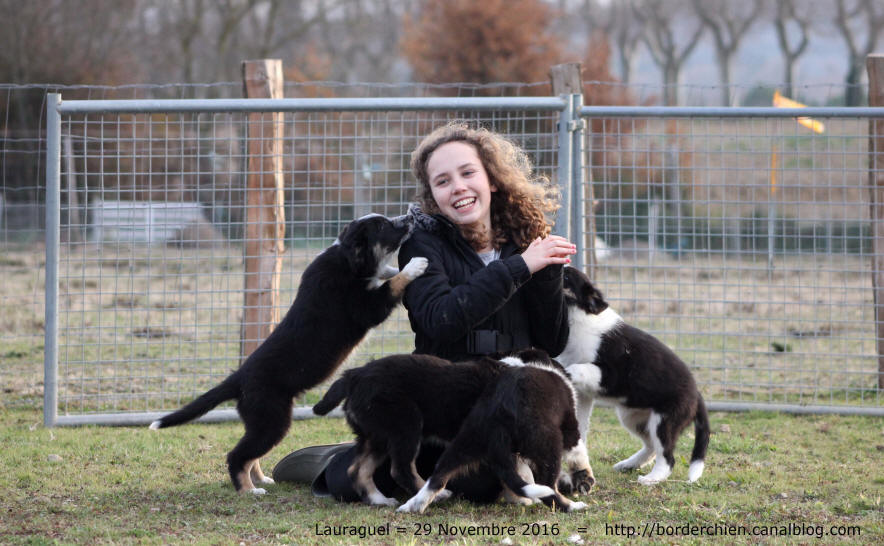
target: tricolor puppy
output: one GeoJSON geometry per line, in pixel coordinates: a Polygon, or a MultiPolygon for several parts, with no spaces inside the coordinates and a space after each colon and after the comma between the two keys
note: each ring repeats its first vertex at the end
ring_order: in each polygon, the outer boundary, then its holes
{"type": "Polygon", "coordinates": [[[345,371],[313,410],[320,415],[327,413],[346,398],[344,409],[347,420],[357,437],[357,455],[348,472],[356,489],[367,503],[393,505],[398,502],[381,494],[371,478],[375,470],[389,455],[392,477],[404,489],[415,496],[400,507],[399,511],[422,512],[434,498],[441,499],[451,495],[444,487],[452,477],[481,462],[491,469],[506,487],[519,496],[542,501],[561,510],[571,511],[583,508],[584,504],[570,501],[557,492],[556,483],[564,453],[567,466],[578,476],[587,475],[588,461],[584,445],[580,442],[575,413],[575,396],[562,368],[542,351],[526,350],[499,361],[486,357],[479,360],[455,363],[429,355],[395,355],[373,361],[360,368],[345,371]],[[414,462],[421,442],[440,441],[447,444],[430,478],[425,482],[416,470],[414,462]],[[528,465],[537,483],[529,483],[518,473],[521,462],[528,465]]]}
{"type": "Polygon", "coordinates": [[[586,442],[592,408],[596,401],[614,406],[621,424],[643,442],[643,447],[629,458],[616,464],[614,468],[621,471],[637,469],[656,458],[656,462],[650,473],[638,478],[642,484],[653,484],[665,480],[671,473],[674,463],[673,451],[681,431],[693,420],[695,431],[695,439],[689,471],[689,481],[694,482],[703,474],[705,456],[710,436],[710,427],[704,401],[686,364],[658,339],[626,323],[605,301],[586,275],[570,266],[564,270],[564,292],[569,311],[570,333],[566,348],[557,358],[566,367],[578,396],[578,417],[581,439],[586,442]]]}
{"type": "Polygon", "coordinates": [[[426,270],[426,258],[413,258],[400,273],[392,264],[396,263],[399,248],[411,233],[412,223],[405,217],[393,220],[374,214],[353,221],[343,230],[334,244],[319,254],[305,270],[294,302],[282,321],[241,366],[221,383],[182,408],[152,423],[149,428],[157,429],[181,424],[199,417],[226,400],[237,399],[237,409],[245,427],[245,435],[227,456],[230,477],[237,492],[266,493],[254,483],[274,483],[260,469],[259,459],[273,448],[285,435],[291,423],[293,398],[328,378],[370,330],[385,320],[400,301],[406,286],[426,270]]]}

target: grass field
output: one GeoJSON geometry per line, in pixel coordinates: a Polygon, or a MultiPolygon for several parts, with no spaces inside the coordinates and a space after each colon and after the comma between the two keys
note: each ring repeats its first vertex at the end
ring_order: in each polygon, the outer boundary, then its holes
{"type": "MultiPolygon", "coordinates": [[[[580,498],[589,505],[584,513],[556,514],[541,506],[522,507],[500,503],[480,507],[461,500],[430,506],[424,515],[398,514],[391,509],[338,503],[312,497],[307,486],[290,484],[271,485],[265,497],[236,496],[227,478],[224,456],[241,434],[241,424],[189,425],[156,432],[145,428],[43,428],[38,410],[0,407],[0,488],[3,492],[0,529],[3,544],[410,544],[425,543],[468,544],[678,543],[791,544],[880,544],[884,539],[884,475],[880,466],[884,451],[884,425],[880,419],[838,416],[793,416],[769,413],[711,414],[713,433],[704,476],[695,484],[685,483],[692,433],[683,435],[676,453],[677,463],[670,481],[651,488],[636,483],[637,473],[619,474],[611,467],[638,447],[607,409],[595,410],[589,454],[599,483],[591,493],[580,498]],[[392,536],[325,536],[333,528],[365,526],[363,532],[389,524],[392,536]],[[766,533],[760,536],[676,537],[670,533],[691,531],[691,525],[699,533],[766,533]],[[495,536],[463,536],[469,528],[493,532],[495,536]],[[653,537],[628,538],[629,532],[650,533],[653,537]],[[500,528],[515,528],[507,541],[500,528]]],[[[349,440],[351,435],[342,419],[317,419],[295,422],[288,437],[263,462],[267,470],[291,450],[308,445],[349,440]]]]}

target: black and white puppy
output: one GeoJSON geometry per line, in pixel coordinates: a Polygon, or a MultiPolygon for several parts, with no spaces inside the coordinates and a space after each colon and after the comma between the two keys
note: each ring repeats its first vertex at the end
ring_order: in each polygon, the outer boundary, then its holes
{"type": "Polygon", "coordinates": [[[426,258],[413,258],[400,273],[394,266],[400,246],[411,235],[412,223],[406,216],[391,220],[375,213],[353,221],[343,230],[334,244],[319,254],[303,273],[295,300],[284,318],[258,348],[248,356],[239,368],[218,385],[180,409],[152,423],[149,428],[157,429],[181,424],[199,417],[226,400],[236,399],[238,412],[245,426],[245,434],[227,456],[229,475],[237,492],[266,493],[254,483],[274,483],[260,469],[259,459],[273,448],[285,435],[291,423],[293,398],[328,378],[370,330],[385,320],[400,301],[406,286],[426,270],[426,258]]]}
{"type": "Polygon", "coordinates": [[[385,497],[371,479],[377,467],[389,456],[391,460],[391,475],[402,488],[415,496],[400,507],[399,511],[422,512],[432,500],[451,496],[444,486],[452,477],[481,462],[486,464],[513,493],[568,511],[582,509],[585,504],[568,500],[557,491],[556,484],[563,455],[567,466],[579,474],[587,475],[588,461],[584,444],[580,442],[575,412],[575,394],[562,369],[542,351],[526,350],[499,361],[486,357],[472,361],[453,363],[430,355],[394,355],[373,361],[360,368],[345,371],[314,409],[315,414],[324,415],[346,398],[344,409],[347,420],[357,437],[357,455],[348,473],[365,503],[395,505],[397,500],[385,497]],[[448,444],[426,483],[416,471],[414,460],[423,441],[440,441],[448,444]],[[518,473],[521,462],[528,465],[537,484],[529,483],[518,473]]]}
{"type": "Polygon", "coordinates": [[[558,357],[570,375],[578,397],[578,416],[581,438],[586,442],[592,408],[595,402],[613,405],[621,424],[643,442],[643,447],[629,458],[616,464],[614,468],[621,471],[636,470],[657,457],[652,471],[637,480],[644,484],[655,484],[668,478],[674,465],[673,451],[680,433],[690,422],[694,422],[695,440],[689,470],[689,481],[694,482],[702,475],[710,434],[710,427],[704,401],[686,364],[663,343],[647,333],[626,323],[605,301],[586,275],[574,268],[566,267],[564,273],[564,292],[569,311],[570,333],[566,348],[558,357]]]}

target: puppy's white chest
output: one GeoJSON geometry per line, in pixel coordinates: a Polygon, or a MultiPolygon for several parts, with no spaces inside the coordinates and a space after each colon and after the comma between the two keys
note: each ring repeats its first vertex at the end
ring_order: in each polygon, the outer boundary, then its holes
{"type": "Polygon", "coordinates": [[[609,307],[599,314],[589,314],[572,305],[569,311],[569,323],[570,331],[568,341],[564,350],[557,358],[566,368],[574,364],[591,364],[596,360],[602,341],[603,335],[615,328],[622,323],[622,317],[609,307]]]}

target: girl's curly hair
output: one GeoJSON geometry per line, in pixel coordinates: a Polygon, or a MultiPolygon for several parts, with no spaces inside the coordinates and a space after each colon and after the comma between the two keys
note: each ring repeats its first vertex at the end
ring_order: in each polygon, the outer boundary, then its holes
{"type": "Polygon", "coordinates": [[[547,237],[551,230],[551,224],[547,217],[559,208],[560,191],[544,176],[534,173],[532,164],[526,153],[514,143],[503,136],[483,128],[473,128],[464,123],[450,123],[434,130],[422,140],[411,156],[411,169],[418,182],[417,200],[423,211],[432,214],[441,214],[432,194],[426,165],[434,151],[444,144],[452,142],[464,142],[474,146],[492,184],[498,189],[492,194],[491,207],[492,240],[488,241],[485,235],[473,226],[460,226],[463,235],[475,250],[483,248],[490,242],[494,248],[499,248],[505,241],[511,241],[522,250],[526,249],[534,239],[547,237]]]}

